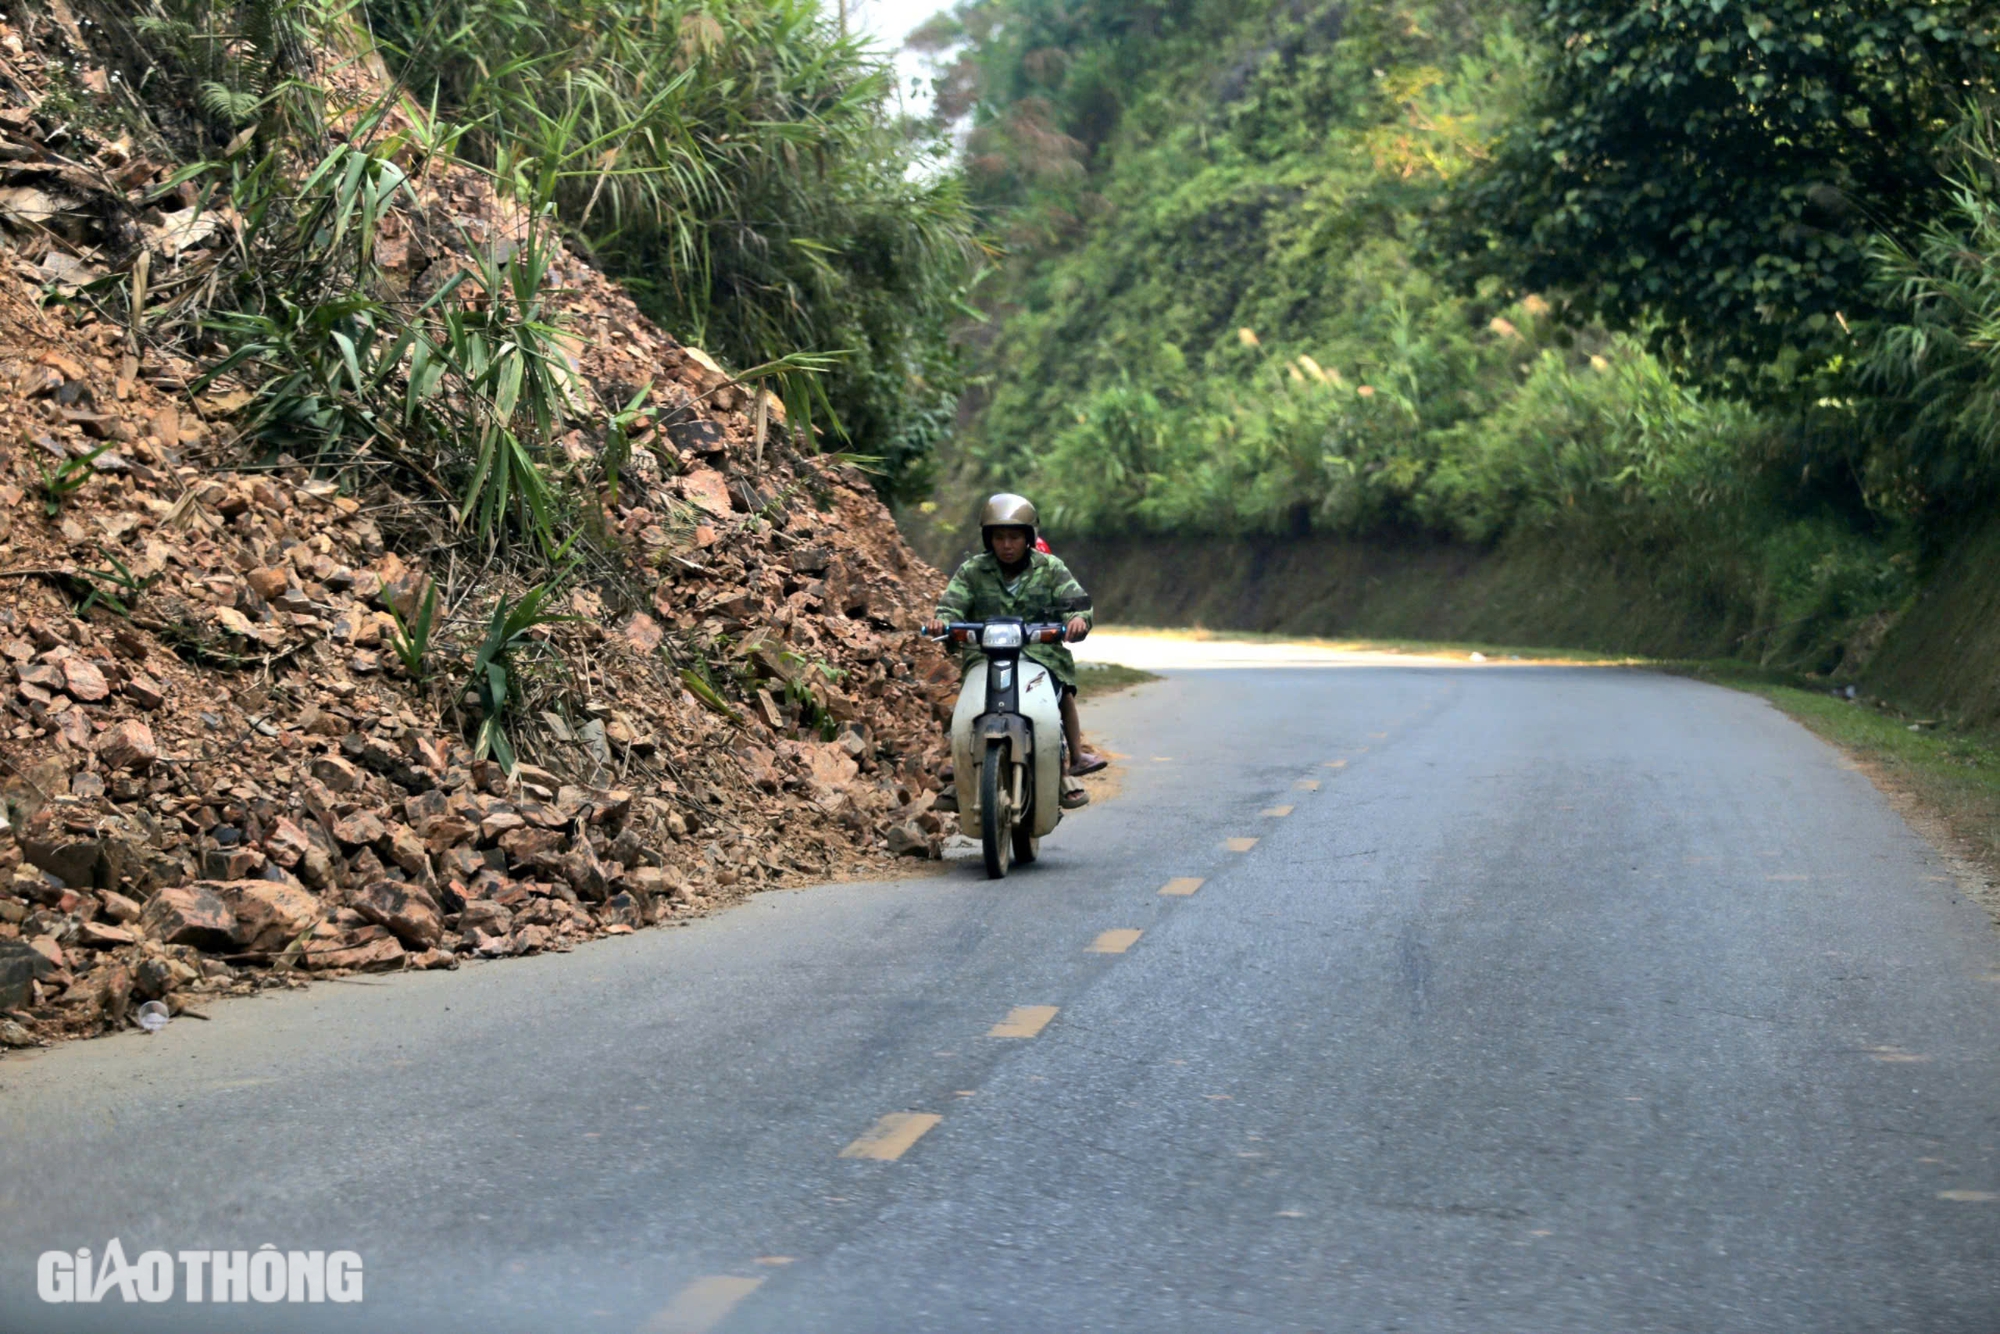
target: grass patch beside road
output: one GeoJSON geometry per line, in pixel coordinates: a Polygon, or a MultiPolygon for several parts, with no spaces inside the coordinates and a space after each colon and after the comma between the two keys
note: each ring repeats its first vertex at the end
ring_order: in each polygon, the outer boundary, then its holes
{"type": "Polygon", "coordinates": [[[1078,664],[1078,697],[1085,700],[1095,697],[1112,694],[1130,687],[1161,679],[1156,674],[1118,664],[1082,662],[1078,664]]]}

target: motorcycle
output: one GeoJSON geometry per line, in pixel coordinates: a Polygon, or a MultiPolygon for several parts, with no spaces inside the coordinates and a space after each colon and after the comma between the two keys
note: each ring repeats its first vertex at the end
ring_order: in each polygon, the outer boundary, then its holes
{"type": "Polygon", "coordinates": [[[1027,645],[1063,642],[1065,625],[1003,618],[984,622],[950,622],[942,639],[958,647],[978,647],[983,657],[966,672],[952,720],[951,737],[961,833],[980,839],[987,877],[1002,879],[1013,865],[1029,865],[1038,859],[1040,839],[1053,831],[1062,819],[1061,792],[1064,740],[1057,683],[1046,668],[1022,655],[1027,645]]]}

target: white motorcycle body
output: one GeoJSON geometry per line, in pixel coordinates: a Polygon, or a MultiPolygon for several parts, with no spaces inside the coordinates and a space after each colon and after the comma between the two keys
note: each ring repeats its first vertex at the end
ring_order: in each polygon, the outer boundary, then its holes
{"type": "MultiPolygon", "coordinates": [[[[1028,771],[1017,778],[1026,797],[1030,786],[1028,833],[1038,838],[1052,832],[1061,820],[1062,722],[1057,684],[1046,667],[1023,656],[1012,662],[977,661],[965,675],[952,720],[952,753],[959,797],[961,833],[976,840],[982,836],[978,777],[995,728],[989,718],[983,732],[981,720],[988,712],[989,670],[1020,672],[1016,710],[1029,726],[1032,753],[1028,771]]],[[[1010,758],[1017,770],[1029,757],[1010,753],[1010,758]]]]}

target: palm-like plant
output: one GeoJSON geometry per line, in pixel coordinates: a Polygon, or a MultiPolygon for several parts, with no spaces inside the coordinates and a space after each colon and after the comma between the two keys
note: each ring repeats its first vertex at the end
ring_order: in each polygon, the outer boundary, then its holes
{"type": "Polygon", "coordinates": [[[1879,293],[1893,315],[1868,331],[1862,381],[1883,394],[1874,414],[1897,446],[1877,470],[1881,480],[1900,471],[1923,493],[1922,502],[1936,505],[1975,498],[2000,483],[2000,174],[2000,128],[1993,108],[1973,108],[1959,134],[1960,156],[1949,210],[1908,245],[1888,236],[1879,237],[1874,248],[1879,293]]]}

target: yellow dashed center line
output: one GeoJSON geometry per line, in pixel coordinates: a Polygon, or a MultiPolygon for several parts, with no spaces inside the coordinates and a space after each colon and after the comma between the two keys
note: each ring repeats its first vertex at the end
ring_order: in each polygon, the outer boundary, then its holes
{"type": "Polygon", "coordinates": [[[1263,817],[1274,818],[1286,817],[1293,813],[1294,806],[1287,804],[1279,805],[1264,809],[1260,813],[1263,817]]]}
{"type": "Polygon", "coordinates": [[[1162,895],[1173,896],[1188,896],[1193,894],[1206,882],[1200,877],[1182,877],[1169,880],[1158,892],[1162,895]]]}
{"type": "Polygon", "coordinates": [[[990,1028],[987,1036],[997,1038],[1034,1038],[1057,1015],[1059,1007],[1048,1005],[1013,1007],[1004,1021],[990,1028]]]}
{"type": "Polygon", "coordinates": [[[1323,767],[1330,769],[1336,770],[1344,768],[1348,762],[1344,759],[1325,762],[1323,767]]]}
{"type": "Polygon", "coordinates": [[[1112,929],[1099,934],[1089,947],[1089,952],[1104,954],[1116,954],[1126,952],[1143,934],[1142,929],[1112,929]]]}
{"type": "Polygon", "coordinates": [[[886,1161],[895,1161],[941,1120],[939,1114],[900,1112],[882,1116],[870,1131],[843,1149],[839,1156],[843,1158],[862,1158],[886,1161]]]}
{"type": "Polygon", "coordinates": [[[722,1322],[741,1301],[757,1289],[764,1279],[717,1275],[697,1279],[679,1292],[668,1306],[658,1312],[642,1326],[642,1334],[706,1334],[722,1322]]]}
{"type": "Polygon", "coordinates": [[[1250,851],[1260,840],[1256,837],[1233,837],[1225,840],[1225,847],[1230,851],[1241,853],[1250,851]]]}
{"type": "Polygon", "coordinates": [[[1306,791],[1318,791],[1321,785],[1319,780],[1303,779],[1295,782],[1293,786],[1295,790],[1306,791]]]}

